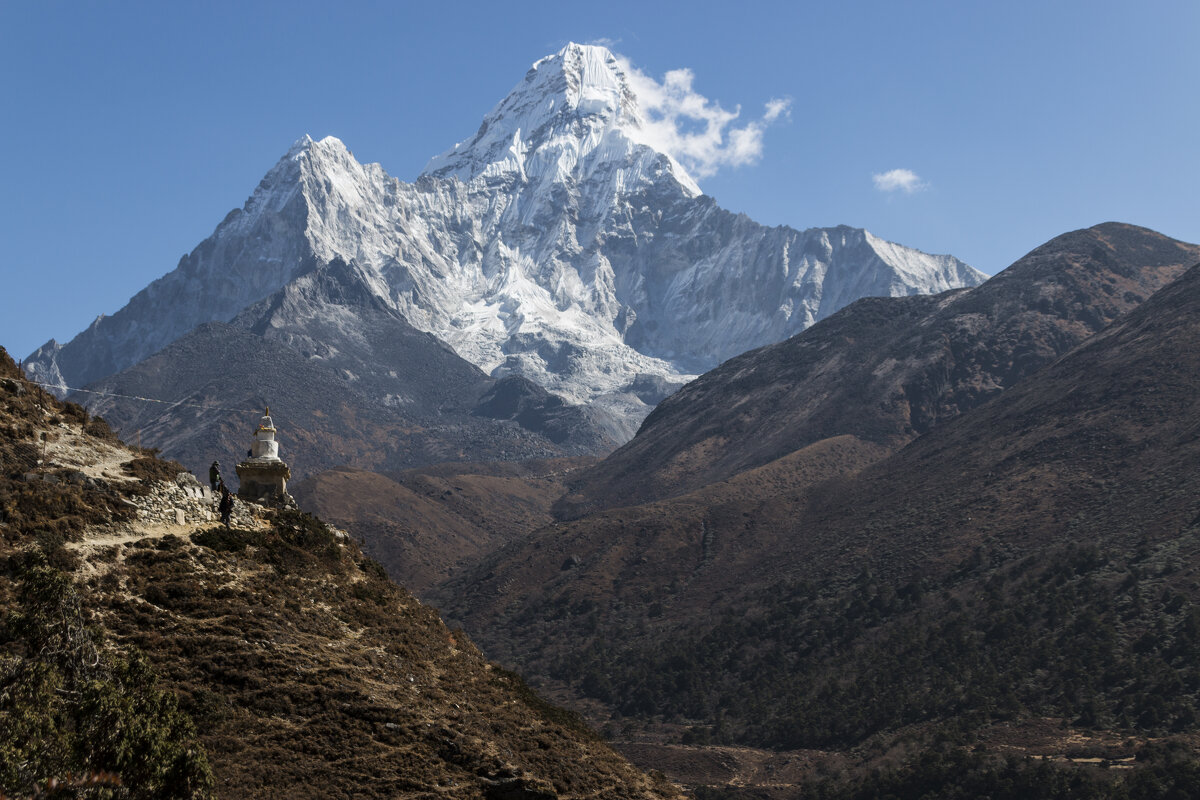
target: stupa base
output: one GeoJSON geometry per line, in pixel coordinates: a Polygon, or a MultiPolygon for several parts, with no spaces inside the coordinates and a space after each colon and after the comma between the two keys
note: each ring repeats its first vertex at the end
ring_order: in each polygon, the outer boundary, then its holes
{"type": "Polygon", "coordinates": [[[239,487],[237,495],[242,500],[270,506],[294,506],[295,502],[287,492],[286,483],[290,476],[290,470],[284,462],[276,460],[250,459],[236,464],[236,469],[239,479],[239,487]]]}

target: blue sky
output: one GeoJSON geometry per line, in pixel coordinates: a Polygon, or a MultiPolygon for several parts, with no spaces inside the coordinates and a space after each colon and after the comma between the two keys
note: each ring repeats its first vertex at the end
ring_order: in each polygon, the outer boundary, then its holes
{"type": "Polygon", "coordinates": [[[952,254],[994,274],[1049,237],[1107,220],[1131,221],[1192,242],[1200,241],[1196,195],[1200,180],[1200,2],[753,2],[457,3],[0,2],[0,99],[3,124],[0,206],[0,343],[20,358],[52,336],[66,342],[100,313],[112,313],[204,239],[299,136],[339,136],[362,162],[379,161],[392,176],[411,181],[430,157],[475,132],[482,116],[520,80],[532,62],[571,41],[604,42],[652,78],[683,67],[693,73],[693,90],[743,116],[734,125],[760,117],[770,99],[790,98],[790,111],[765,127],[757,161],[722,168],[699,183],[725,207],[766,223],[804,227],[848,224],[926,251],[952,254]],[[906,192],[904,173],[884,192],[873,178],[895,170],[911,171],[906,192]]]}

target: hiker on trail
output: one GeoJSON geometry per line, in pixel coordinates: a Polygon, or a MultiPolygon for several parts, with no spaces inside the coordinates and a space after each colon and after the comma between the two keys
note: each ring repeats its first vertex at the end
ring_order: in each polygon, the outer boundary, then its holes
{"type": "Polygon", "coordinates": [[[230,519],[233,508],[233,499],[231,494],[227,488],[222,487],[222,494],[219,506],[219,510],[221,515],[221,520],[227,529],[230,527],[230,519]]]}
{"type": "Polygon", "coordinates": [[[220,466],[218,461],[214,461],[210,467],[209,472],[210,483],[212,491],[215,492],[218,490],[218,486],[221,482],[220,466]]]}

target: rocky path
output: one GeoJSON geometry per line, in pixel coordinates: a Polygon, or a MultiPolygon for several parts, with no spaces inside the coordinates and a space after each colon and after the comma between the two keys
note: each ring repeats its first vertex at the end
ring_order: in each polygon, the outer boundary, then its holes
{"type": "Polygon", "coordinates": [[[83,551],[117,545],[124,545],[147,538],[161,538],[172,535],[184,538],[194,532],[211,526],[211,524],[193,523],[185,523],[184,525],[164,524],[134,524],[125,529],[115,529],[110,528],[98,529],[95,534],[87,533],[82,541],[67,543],[65,547],[77,551],[83,551]]]}
{"type": "Polygon", "coordinates": [[[106,442],[84,434],[80,425],[60,423],[38,432],[46,437],[44,456],[47,467],[73,469],[92,479],[113,483],[133,483],[138,479],[124,473],[123,466],[135,457],[126,447],[106,442]]]}
{"type": "MultiPolygon", "coordinates": [[[[173,535],[185,539],[195,532],[221,523],[209,487],[202,486],[191,473],[182,472],[172,481],[159,482],[152,487],[148,494],[130,497],[128,502],[136,508],[136,519],[127,522],[98,526],[85,532],[81,540],[65,545],[81,557],[84,572],[104,572],[102,564],[111,562],[110,558],[98,556],[109,547],[122,547],[147,538],[159,539],[173,535]]],[[[99,460],[86,466],[110,481],[112,473],[121,474],[123,464],[129,460],[129,452],[114,450],[113,454],[95,453],[99,460]]],[[[243,529],[264,527],[267,523],[254,511],[258,508],[235,499],[231,525],[243,529]]],[[[123,560],[123,555],[118,553],[117,560],[123,560]]]]}

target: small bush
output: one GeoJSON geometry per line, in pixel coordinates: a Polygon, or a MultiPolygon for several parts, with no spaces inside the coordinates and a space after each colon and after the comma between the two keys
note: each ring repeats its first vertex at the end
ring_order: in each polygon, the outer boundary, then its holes
{"type": "Polygon", "coordinates": [[[174,480],[179,473],[187,471],[184,467],[176,462],[158,458],[153,451],[142,451],[148,454],[134,459],[126,463],[123,468],[126,474],[146,482],[165,481],[174,480]]]}
{"type": "Polygon", "coordinates": [[[295,510],[283,510],[276,513],[272,523],[273,529],[278,538],[268,542],[268,560],[282,573],[302,573],[321,563],[327,569],[341,559],[341,552],[334,535],[318,518],[308,513],[295,510]]]}
{"type": "Polygon", "coordinates": [[[241,552],[248,546],[263,546],[264,538],[260,532],[256,531],[233,529],[220,526],[196,532],[189,537],[193,543],[219,552],[241,552]]]}
{"type": "Polygon", "coordinates": [[[380,581],[389,581],[390,579],[385,568],[379,561],[369,557],[364,557],[362,561],[359,565],[368,578],[380,581]]]}
{"type": "Polygon", "coordinates": [[[91,417],[87,422],[83,430],[87,434],[94,437],[114,444],[120,442],[119,438],[106,421],[101,417],[91,417]]]}
{"type": "Polygon", "coordinates": [[[85,424],[89,416],[87,410],[78,404],[70,401],[63,401],[60,414],[63,419],[69,422],[80,424],[85,424]]]}
{"type": "Polygon", "coordinates": [[[273,522],[273,527],[284,541],[311,551],[315,551],[336,545],[335,537],[320,519],[309,513],[290,509],[285,509],[276,513],[273,522]]]}

